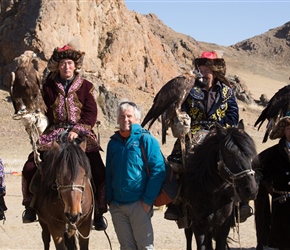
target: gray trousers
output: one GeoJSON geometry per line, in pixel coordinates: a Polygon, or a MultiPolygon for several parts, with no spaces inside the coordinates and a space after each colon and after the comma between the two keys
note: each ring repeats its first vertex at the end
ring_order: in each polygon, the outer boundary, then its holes
{"type": "Polygon", "coordinates": [[[154,239],[151,218],[153,214],[153,207],[147,215],[141,204],[141,201],[134,202],[136,203],[125,205],[121,205],[111,204],[109,210],[111,214],[112,219],[117,237],[120,244],[120,250],[153,250],[154,248],[153,243],[154,239]]]}

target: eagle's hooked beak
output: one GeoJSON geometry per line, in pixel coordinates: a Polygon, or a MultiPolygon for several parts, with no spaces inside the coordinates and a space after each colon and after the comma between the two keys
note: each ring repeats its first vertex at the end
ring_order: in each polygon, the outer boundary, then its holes
{"type": "Polygon", "coordinates": [[[201,82],[203,82],[203,77],[202,73],[198,70],[196,70],[193,72],[196,76],[196,79],[201,82]]]}

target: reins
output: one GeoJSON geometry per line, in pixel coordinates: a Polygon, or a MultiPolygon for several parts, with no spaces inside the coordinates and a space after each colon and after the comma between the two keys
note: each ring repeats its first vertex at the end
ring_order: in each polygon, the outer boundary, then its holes
{"type": "Polygon", "coordinates": [[[40,135],[39,130],[37,126],[38,118],[36,115],[36,113],[24,113],[22,114],[15,114],[13,117],[14,120],[21,120],[23,124],[25,127],[25,129],[29,136],[31,145],[32,145],[32,149],[34,153],[34,161],[38,169],[41,171],[41,163],[42,161],[40,157],[40,154],[37,149],[37,139],[38,141],[40,135]]]}
{"type": "Polygon", "coordinates": [[[236,225],[235,227],[237,232],[238,238],[238,242],[241,250],[240,231],[240,226],[239,228],[240,222],[240,199],[238,195],[236,190],[236,186],[235,181],[239,179],[243,178],[249,175],[254,175],[255,171],[251,168],[250,169],[246,169],[237,173],[233,173],[226,165],[224,161],[220,151],[219,152],[219,161],[217,162],[218,168],[218,172],[221,177],[221,171],[223,168],[228,176],[229,177],[224,179],[233,187],[234,191],[234,195],[233,199],[232,199],[237,209],[237,216],[238,220],[236,225]]]}
{"type": "Polygon", "coordinates": [[[236,173],[236,174],[231,171],[226,165],[224,162],[223,158],[220,152],[219,153],[219,160],[217,164],[218,164],[218,167],[219,175],[222,168],[227,172],[225,173],[227,173],[230,180],[229,180],[226,178],[227,181],[233,185],[234,185],[234,180],[240,179],[246,176],[250,175],[254,175],[255,171],[252,168],[243,170],[243,171],[236,173]]]}
{"type": "MultiPolygon", "coordinates": [[[[94,213],[94,199],[93,199],[93,203],[87,213],[81,216],[80,220],[76,222],[74,223],[69,222],[60,220],[50,215],[52,218],[56,220],[61,222],[66,223],[66,231],[69,231],[70,229],[75,230],[74,238],[78,241],[79,237],[80,237],[83,239],[88,239],[90,238],[91,230],[87,236],[82,235],[78,229],[77,224],[79,221],[84,218],[92,211],[91,216],[91,220],[94,213]]],[[[61,192],[68,191],[77,191],[82,193],[82,196],[85,190],[86,185],[85,184],[85,180],[83,185],[77,184],[63,185],[59,184],[59,183],[56,178],[55,183],[56,181],[56,189],[53,185],[53,189],[55,189],[58,191],[58,197],[62,200],[61,192]]],[[[93,193],[91,183],[88,179],[89,183],[89,185],[91,190],[92,196],[93,197],[93,193]]]]}

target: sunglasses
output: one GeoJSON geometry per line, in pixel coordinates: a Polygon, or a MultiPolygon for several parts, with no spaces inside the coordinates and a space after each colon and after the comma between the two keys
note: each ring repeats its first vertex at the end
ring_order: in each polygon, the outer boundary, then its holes
{"type": "Polygon", "coordinates": [[[138,106],[133,102],[125,101],[126,102],[121,102],[119,106],[121,106],[125,104],[130,104],[128,105],[132,106],[138,110],[139,110],[138,106]]]}

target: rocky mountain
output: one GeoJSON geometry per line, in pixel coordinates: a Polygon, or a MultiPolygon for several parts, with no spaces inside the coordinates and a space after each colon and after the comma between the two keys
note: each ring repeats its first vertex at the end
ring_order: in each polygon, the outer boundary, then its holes
{"type": "Polygon", "coordinates": [[[223,50],[225,59],[227,63],[227,74],[234,76],[238,75],[243,81],[250,81],[260,75],[262,80],[269,79],[275,81],[287,81],[289,76],[288,72],[290,61],[289,41],[290,37],[290,22],[257,36],[228,47],[197,41],[193,38],[176,32],[168,27],[154,14],[144,15],[127,10],[124,0],[95,0],[87,1],[77,0],[71,1],[67,0],[59,1],[1,0],[0,5],[0,84],[8,87],[10,83],[10,73],[15,67],[14,59],[27,50],[33,50],[39,56],[39,71],[43,72],[47,62],[55,47],[61,47],[72,40],[79,40],[80,49],[86,52],[83,69],[83,73],[86,77],[94,82],[99,93],[98,101],[101,113],[99,118],[109,124],[115,122],[115,109],[119,100],[125,98],[135,101],[146,111],[152,103],[152,99],[162,85],[172,78],[192,68],[192,60],[200,55],[203,50],[223,50]]]}

